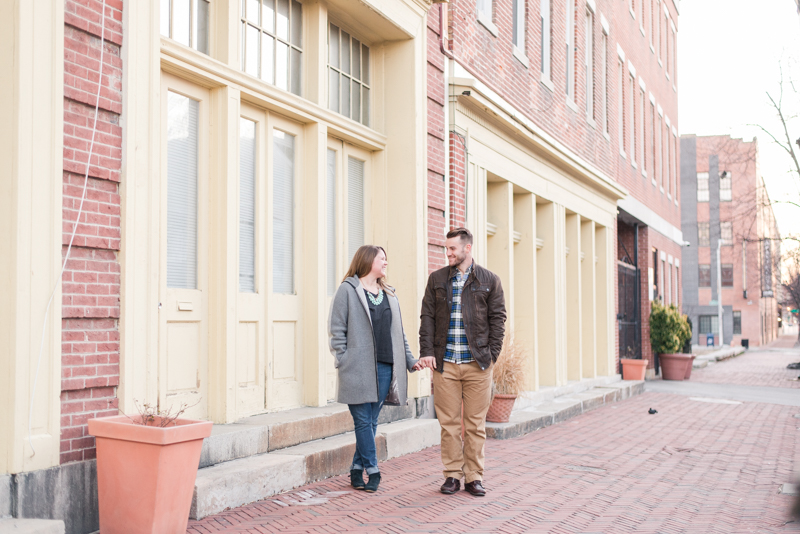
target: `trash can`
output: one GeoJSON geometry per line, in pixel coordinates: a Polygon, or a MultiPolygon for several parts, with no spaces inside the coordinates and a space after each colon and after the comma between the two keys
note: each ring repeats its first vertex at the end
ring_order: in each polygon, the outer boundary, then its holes
{"type": "Polygon", "coordinates": [[[749,339],[741,339],[741,346],[746,349],[749,349],[749,339]]]}
{"type": "Polygon", "coordinates": [[[714,340],[714,335],[713,333],[709,333],[706,337],[706,346],[708,346],[712,347],[715,345],[714,340]]]}

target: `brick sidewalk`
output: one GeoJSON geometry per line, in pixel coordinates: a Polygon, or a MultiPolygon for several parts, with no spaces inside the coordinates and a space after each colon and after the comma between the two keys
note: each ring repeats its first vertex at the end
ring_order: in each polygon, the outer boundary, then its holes
{"type": "Polygon", "coordinates": [[[438,446],[380,464],[384,480],[377,494],[350,491],[347,475],[304,486],[300,489],[189,524],[189,533],[234,532],[267,533],[403,532],[596,533],[677,533],[800,532],[794,524],[784,525],[790,498],[777,492],[780,484],[791,481],[794,462],[800,459],[798,408],[750,403],[734,405],[700,402],[676,395],[649,393],[578,416],[568,421],[513,440],[487,442],[486,498],[475,498],[463,491],[451,497],[437,492],[442,481],[438,446]],[[660,412],[654,416],[646,412],[651,406],[660,412]]]}
{"type": "Polygon", "coordinates": [[[740,356],[720,362],[711,363],[707,368],[693,370],[691,378],[692,382],[717,383],[788,388],[800,388],[800,381],[796,380],[800,374],[800,370],[789,370],[785,368],[787,364],[800,361],[800,350],[791,350],[796,338],[792,336],[780,338],[762,350],[754,348],[740,356]]]}

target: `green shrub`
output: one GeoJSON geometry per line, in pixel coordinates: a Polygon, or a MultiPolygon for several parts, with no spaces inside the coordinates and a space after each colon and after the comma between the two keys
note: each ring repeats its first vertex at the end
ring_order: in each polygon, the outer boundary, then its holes
{"type": "Polygon", "coordinates": [[[681,314],[674,305],[664,306],[661,301],[656,300],[651,304],[650,327],[650,339],[653,352],[657,354],[671,354],[679,352],[683,347],[687,340],[691,339],[691,329],[686,316],[681,314]]]}

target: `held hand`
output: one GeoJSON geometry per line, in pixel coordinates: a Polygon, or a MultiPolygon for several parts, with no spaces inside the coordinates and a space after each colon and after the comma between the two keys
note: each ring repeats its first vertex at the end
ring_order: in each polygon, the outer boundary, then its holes
{"type": "Polygon", "coordinates": [[[418,364],[416,365],[420,365],[420,368],[427,368],[432,370],[436,368],[435,358],[430,356],[428,357],[424,357],[420,358],[418,364]]]}

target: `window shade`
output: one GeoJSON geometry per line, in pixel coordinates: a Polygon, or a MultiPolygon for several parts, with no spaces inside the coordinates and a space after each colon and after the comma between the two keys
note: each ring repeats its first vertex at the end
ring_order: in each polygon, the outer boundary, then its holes
{"type": "Polygon", "coordinates": [[[336,151],[328,148],[327,153],[326,207],[327,245],[327,292],[328,296],[332,296],[336,288],[336,206],[335,198],[336,190],[336,151]]]}
{"type": "Polygon", "coordinates": [[[348,262],[351,261],[356,252],[360,246],[364,245],[364,162],[349,156],[348,161],[348,262]]]}
{"type": "Polygon", "coordinates": [[[295,140],[293,136],[279,130],[273,131],[274,156],[273,181],[273,293],[294,294],[294,287],[294,146],[295,140]]]}
{"type": "Polygon", "coordinates": [[[199,102],[172,92],[168,92],[167,145],[167,287],[172,288],[197,289],[198,161],[198,138],[199,102]]]}
{"type": "Polygon", "coordinates": [[[255,214],[256,192],[256,123],[248,119],[240,118],[240,173],[239,232],[239,292],[255,293],[255,214]]]}

